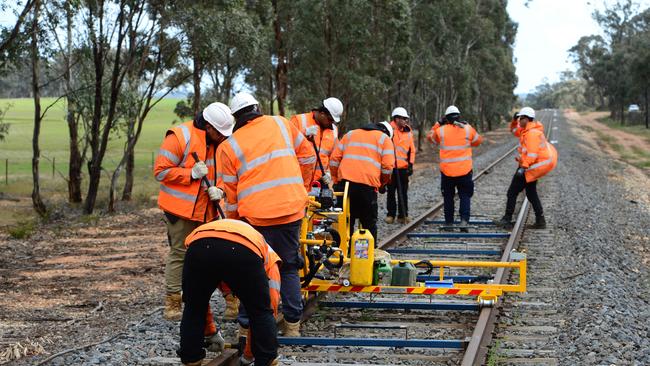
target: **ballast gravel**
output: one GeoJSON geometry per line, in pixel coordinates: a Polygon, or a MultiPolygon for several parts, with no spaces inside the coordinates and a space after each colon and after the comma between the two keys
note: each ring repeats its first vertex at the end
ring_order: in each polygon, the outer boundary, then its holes
{"type": "MultiPolygon", "coordinates": [[[[563,188],[555,199],[560,199],[563,205],[553,205],[554,226],[560,233],[555,244],[572,254],[569,261],[557,263],[557,281],[562,284],[556,310],[563,315],[564,323],[559,332],[555,346],[556,355],[562,365],[650,365],[650,274],[647,267],[650,254],[650,209],[647,204],[626,198],[635,196],[619,180],[625,179],[628,166],[588,148],[571,132],[566,122],[561,122],[556,133],[560,160],[554,175],[563,188]]],[[[158,310],[141,320],[124,324],[124,334],[106,343],[76,351],[55,358],[46,365],[171,365],[180,364],[175,352],[179,343],[179,323],[164,321],[162,311],[158,310]]],[[[415,172],[409,188],[411,217],[416,217],[441,200],[438,169],[426,168],[415,172]]],[[[511,138],[502,143],[493,145],[474,159],[476,172],[482,169],[490,162],[514,146],[515,140],[511,138]]],[[[383,223],[385,215],[385,196],[379,196],[379,237],[387,235],[398,226],[383,223]]],[[[236,328],[235,323],[221,323],[227,339],[234,336],[236,328]]],[[[17,365],[36,364],[47,356],[40,356],[17,361],[17,365]]],[[[224,309],[223,299],[216,293],[212,300],[213,309],[224,309]]],[[[650,190],[650,180],[646,179],[635,185],[638,190],[650,190]]],[[[89,339],[87,343],[96,342],[101,339],[89,339]]]]}

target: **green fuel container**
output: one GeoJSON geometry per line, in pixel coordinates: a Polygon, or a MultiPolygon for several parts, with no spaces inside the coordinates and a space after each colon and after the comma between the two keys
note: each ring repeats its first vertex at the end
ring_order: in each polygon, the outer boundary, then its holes
{"type": "Polygon", "coordinates": [[[382,259],[375,262],[374,274],[373,279],[373,285],[386,286],[390,286],[392,278],[392,269],[388,263],[383,259],[382,259]]]}
{"type": "Polygon", "coordinates": [[[391,286],[415,286],[417,277],[417,268],[412,264],[408,262],[401,261],[392,268],[391,286]]]}

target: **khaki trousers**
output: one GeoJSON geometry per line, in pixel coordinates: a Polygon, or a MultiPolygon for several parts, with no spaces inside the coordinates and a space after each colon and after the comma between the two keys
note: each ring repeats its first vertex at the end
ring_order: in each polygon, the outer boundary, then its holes
{"type": "Polygon", "coordinates": [[[186,250],[184,243],[187,236],[196,228],[203,223],[187,220],[179,217],[176,222],[172,224],[168,218],[164,216],[164,220],[167,224],[168,238],[170,249],[166,262],[165,275],[166,290],[167,294],[180,293],[182,288],[182,277],[183,267],[186,250]]]}

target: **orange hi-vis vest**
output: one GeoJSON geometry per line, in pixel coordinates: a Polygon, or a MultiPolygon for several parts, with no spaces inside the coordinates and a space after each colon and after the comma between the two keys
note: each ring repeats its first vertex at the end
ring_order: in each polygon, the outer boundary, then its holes
{"type": "Polygon", "coordinates": [[[384,132],[377,130],[356,129],[347,133],[339,142],[332,155],[330,162],[330,169],[334,181],[346,180],[378,188],[389,182],[395,163],[393,142],[384,132]]]}
{"type": "MultiPolygon", "coordinates": [[[[187,236],[184,246],[188,247],[195,241],[204,238],[219,238],[240,244],[251,250],[262,259],[264,265],[264,269],[268,277],[269,291],[271,306],[276,317],[280,300],[281,280],[279,269],[282,260],[267,243],[261,234],[248,224],[242,221],[229,219],[222,220],[214,221],[200,226],[187,236]]],[[[217,333],[217,329],[214,320],[213,314],[208,303],[204,333],[207,336],[217,333]]],[[[250,341],[252,337],[248,334],[246,346],[246,353],[249,358],[252,354],[250,341]]]]}
{"type": "Polygon", "coordinates": [[[232,134],[230,138],[220,145],[217,152],[218,162],[218,186],[222,188],[226,195],[226,216],[233,219],[244,218],[254,226],[269,226],[290,223],[303,218],[307,200],[307,188],[310,184],[316,158],[315,152],[311,144],[298,129],[283,117],[275,116],[260,116],[248,122],[232,134]]]}
{"type": "Polygon", "coordinates": [[[395,147],[396,156],[397,158],[396,165],[398,169],[407,169],[409,164],[414,164],[416,151],[414,143],[414,140],[411,127],[407,127],[404,132],[400,129],[395,121],[390,121],[394,132],[392,140],[395,147]]]}
{"type": "Polygon", "coordinates": [[[154,176],[160,183],[160,189],[158,199],[158,205],[162,210],[191,221],[206,222],[212,220],[217,214],[209,199],[205,184],[200,179],[192,179],[191,170],[195,162],[191,152],[196,152],[198,156],[208,167],[207,178],[213,185],[216,181],[215,172],[215,150],[213,146],[206,144],[206,132],[194,126],[194,121],[188,121],[168,130],[160,149],[154,165],[154,176]]]}
{"type": "Polygon", "coordinates": [[[542,177],[554,169],[557,163],[557,152],[553,145],[548,142],[544,135],[543,126],[540,122],[534,121],[529,121],[524,129],[520,128],[521,132],[519,138],[520,141],[517,150],[519,155],[516,159],[519,163],[520,167],[525,168],[525,176],[526,182],[532,182],[542,177]]]}
{"type": "MultiPolygon", "coordinates": [[[[299,129],[301,133],[305,134],[308,127],[313,126],[318,126],[318,134],[313,138],[319,151],[319,156],[325,172],[329,172],[329,160],[338,139],[338,128],[334,124],[331,129],[322,130],[313,117],[313,112],[312,112],[291,116],[290,122],[299,129]]],[[[316,163],[311,181],[317,181],[321,178],[322,174],[317,162],[316,163]]]]}
{"type": "Polygon", "coordinates": [[[464,123],[462,127],[457,124],[449,124],[441,125],[437,122],[432,128],[427,137],[429,141],[439,145],[440,165],[441,172],[447,176],[452,177],[462,176],[468,174],[472,169],[472,147],[480,145],[483,139],[471,125],[464,123]]]}

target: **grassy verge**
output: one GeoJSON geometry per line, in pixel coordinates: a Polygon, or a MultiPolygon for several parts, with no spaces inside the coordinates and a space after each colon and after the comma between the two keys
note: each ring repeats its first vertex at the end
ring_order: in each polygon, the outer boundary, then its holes
{"type": "MultiPolygon", "coordinates": [[[[646,169],[650,168],[650,151],[647,151],[637,146],[633,146],[625,147],[618,143],[618,139],[600,131],[596,131],[599,138],[600,142],[606,145],[619,154],[623,160],[641,169],[646,169]]],[[[650,142],[650,130],[646,129],[644,125],[621,126],[620,123],[614,121],[607,117],[597,119],[597,120],[611,128],[623,131],[627,133],[642,137],[646,140],[650,142]]]]}

